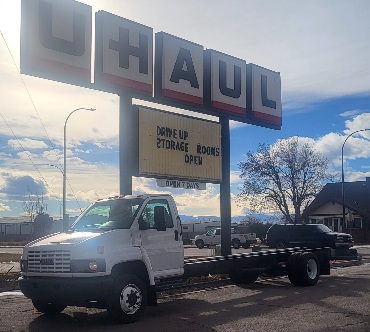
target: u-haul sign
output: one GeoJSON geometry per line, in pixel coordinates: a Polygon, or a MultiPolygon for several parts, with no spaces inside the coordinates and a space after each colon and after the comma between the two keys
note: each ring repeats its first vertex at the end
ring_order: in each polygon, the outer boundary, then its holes
{"type": "Polygon", "coordinates": [[[142,107],[138,105],[139,119],[139,175],[167,178],[198,180],[216,182],[221,181],[221,125],[217,123],[176,114],[142,107]]]}
{"type": "Polygon", "coordinates": [[[190,107],[198,112],[219,116],[225,116],[232,120],[280,129],[282,115],[280,74],[215,50],[209,50],[198,44],[161,32],[155,34],[155,50],[153,46],[153,29],[146,26],[104,11],[95,12],[95,63],[91,65],[92,23],[92,7],[73,0],[22,0],[21,59],[21,69],[23,73],[119,94],[128,90],[144,96],[154,102],[190,107]],[[94,84],[90,80],[93,66],[95,74],[94,84]],[[153,53],[156,59],[153,64],[153,53]]]}

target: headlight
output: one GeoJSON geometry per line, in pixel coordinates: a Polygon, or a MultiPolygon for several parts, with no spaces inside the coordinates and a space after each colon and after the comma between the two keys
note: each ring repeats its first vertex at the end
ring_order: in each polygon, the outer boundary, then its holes
{"type": "Polygon", "coordinates": [[[101,272],[105,272],[106,270],[106,264],[104,259],[86,259],[80,260],[76,259],[78,260],[71,260],[70,267],[71,272],[74,273],[88,273],[101,272]]]}
{"type": "Polygon", "coordinates": [[[22,260],[21,258],[20,263],[20,268],[21,272],[27,272],[28,268],[28,261],[26,260],[22,260]]]}
{"type": "Polygon", "coordinates": [[[94,262],[90,262],[89,265],[89,269],[92,271],[96,271],[98,269],[98,265],[96,261],[92,261],[94,262]]]}

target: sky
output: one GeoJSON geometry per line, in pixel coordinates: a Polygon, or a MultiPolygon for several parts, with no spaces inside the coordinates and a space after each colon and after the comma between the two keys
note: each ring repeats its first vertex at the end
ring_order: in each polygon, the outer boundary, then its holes
{"type": "MultiPolygon", "coordinates": [[[[282,84],[282,129],[276,130],[230,121],[231,157],[230,165],[232,216],[245,215],[245,210],[235,202],[242,183],[238,166],[248,151],[256,151],[260,143],[274,144],[277,140],[297,136],[328,159],[330,170],[340,182],[342,145],[347,136],[355,131],[370,128],[370,2],[366,0],[235,0],[227,2],[220,0],[190,0],[183,2],[164,0],[81,0],[81,2],[92,6],[93,13],[103,10],[153,28],[154,33],[162,31],[204,46],[242,59],[280,73],[282,84]]],[[[67,211],[71,216],[77,215],[92,202],[99,198],[119,194],[118,128],[119,99],[117,95],[92,90],[26,75],[20,73],[20,0],[0,0],[0,216],[18,216],[24,214],[23,204],[31,193],[42,195],[49,214],[58,219],[62,213],[63,127],[67,116],[76,108],[96,108],[94,112],[79,110],[68,120],[67,137],[67,211]]],[[[176,201],[180,214],[198,216],[220,216],[219,184],[207,184],[207,190],[194,190],[159,188],[154,179],[133,178],[133,193],[172,193],[176,201]]],[[[364,131],[350,137],[345,144],[343,152],[345,181],[361,181],[370,176],[370,131],[364,131]]],[[[198,113],[186,113],[200,117],[198,113]]]]}

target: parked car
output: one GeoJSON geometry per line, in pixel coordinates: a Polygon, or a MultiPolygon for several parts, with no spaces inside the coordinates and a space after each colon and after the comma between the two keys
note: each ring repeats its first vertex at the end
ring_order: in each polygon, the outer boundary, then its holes
{"type": "Polygon", "coordinates": [[[341,247],[353,247],[353,239],[350,234],[334,232],[329,228],[322,224],[296,224],[278,225],[276,224],[271,226],[267,232],[267,239],[266,243],[268,247],[275,248],[300,247],[318,248],[319,247],[329,247],[335,249],[341,247]]]}
{"type": "MultiPolygon", "coordinates": [[[[210,230],[206,233],[202,235],[197,235],[195,238],[195,244],[200,250],[206,246],[215,245],[221,244],[221,228],[215,228],[210,230]]],[[[231,235],[231,244],[235,249],[239,249],[241,246],[246,249],[250,247],[251,244],[255,244],[257,242],[255,233],[247,233],[239,234],[234,230],[232,230],[231,235]]]]}

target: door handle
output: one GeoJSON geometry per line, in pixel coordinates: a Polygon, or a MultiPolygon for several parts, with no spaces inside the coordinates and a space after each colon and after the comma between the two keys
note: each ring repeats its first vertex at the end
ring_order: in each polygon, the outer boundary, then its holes
{"type": "Polygon", "coordinates": [[[179,234],[178,230],[175,230],[174,232],[175,236],[175,240],[178,241],[179,239],[179,234]]]}

